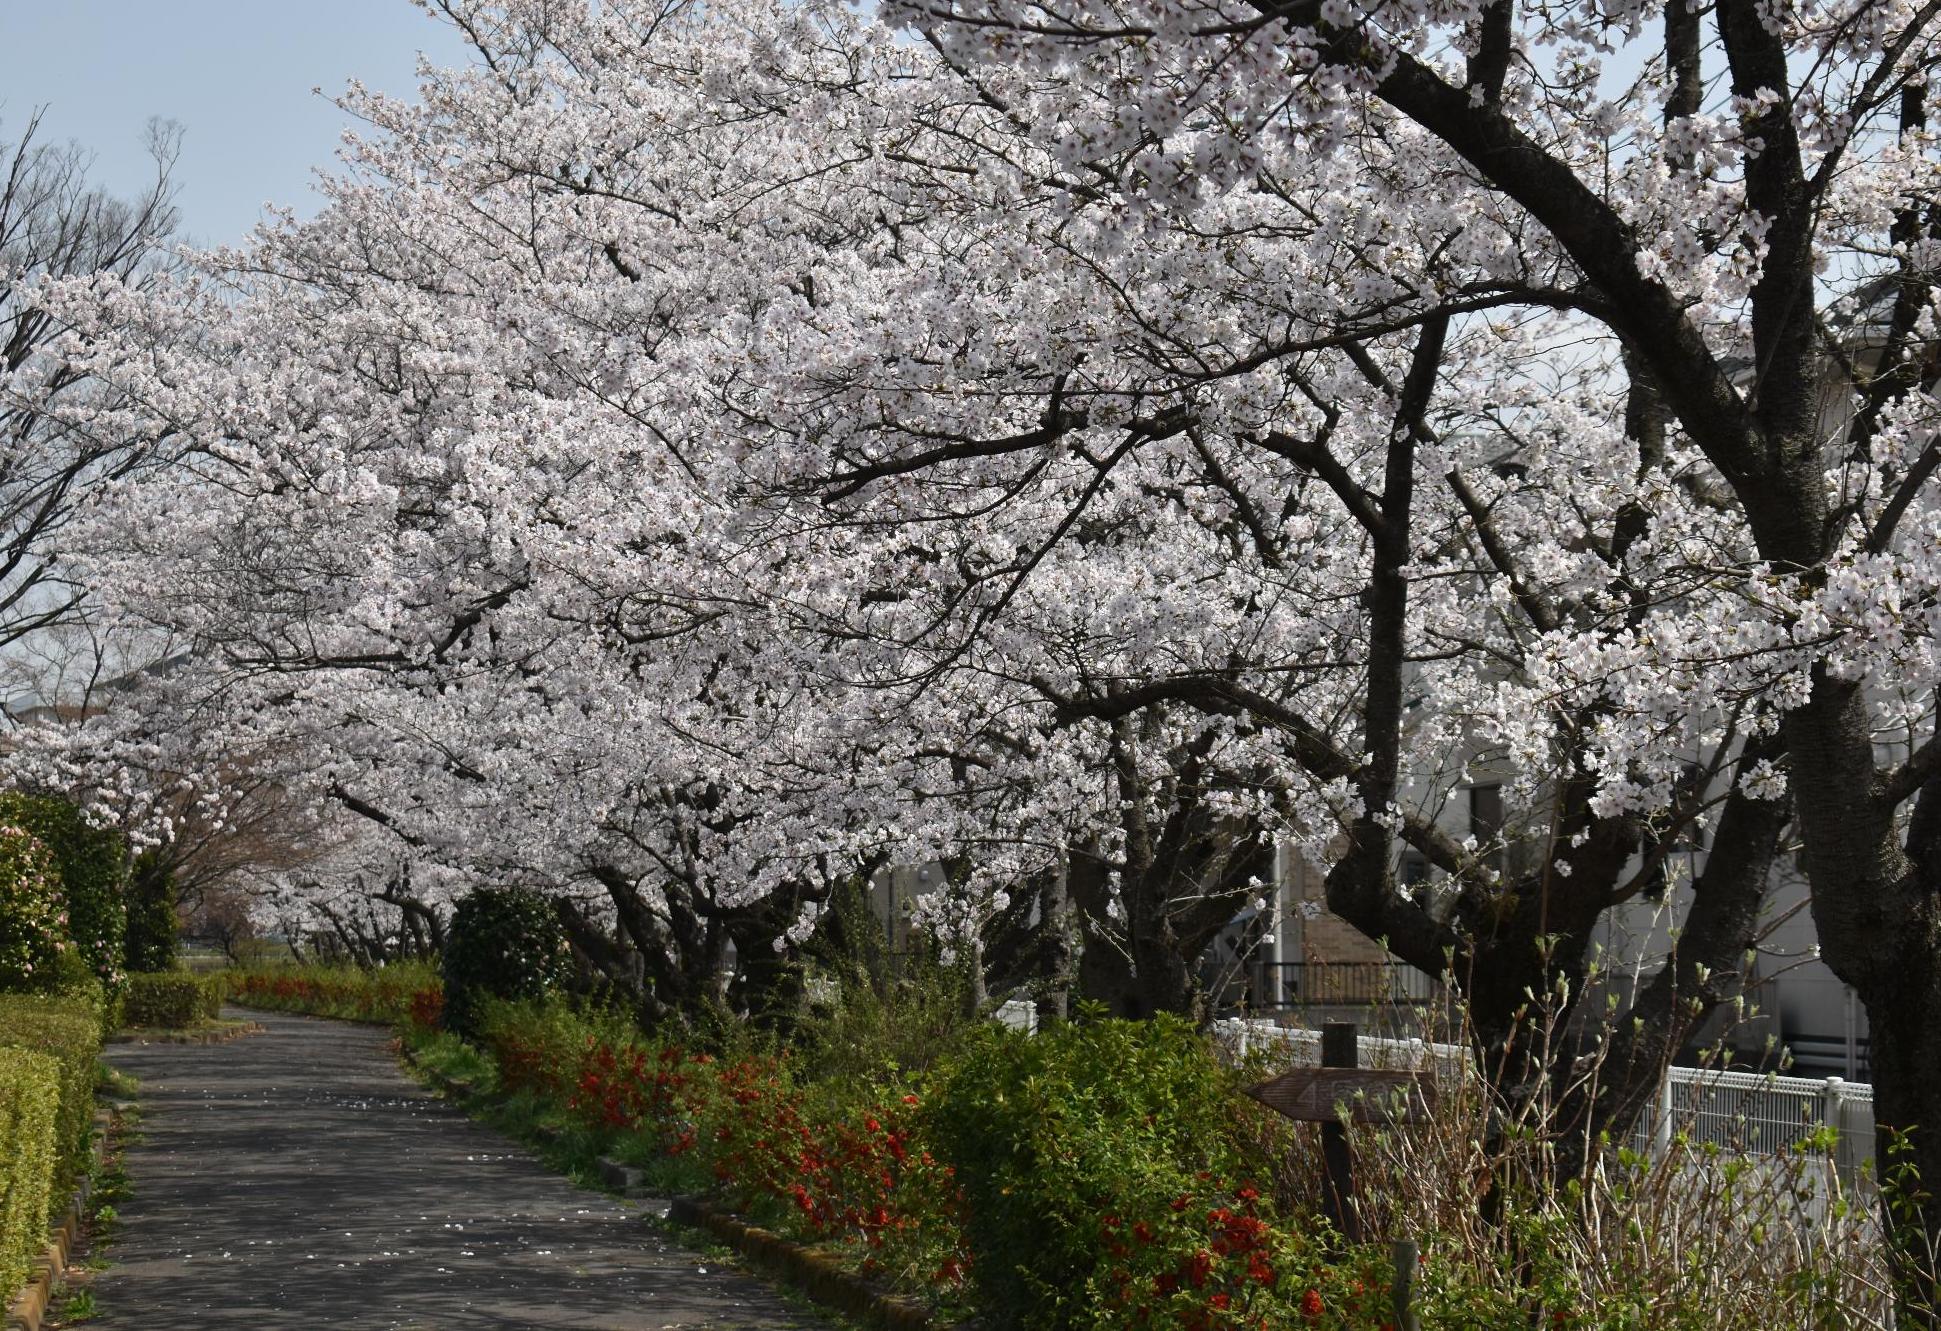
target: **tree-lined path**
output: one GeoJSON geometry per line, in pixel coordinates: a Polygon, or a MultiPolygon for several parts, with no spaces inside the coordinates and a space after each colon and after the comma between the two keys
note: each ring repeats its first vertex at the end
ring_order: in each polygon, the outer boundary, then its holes
{"type": "Polygon", "coordinates": [[[661,1238],[624,1205],[553,1175],[501,1135],[464,1117],[399,1072],[378,1029],[265,1013],[266,1033],[224,1046],[125,1046],[110,1052],[113,1063],[140,1078],[145,1118],[125,1158],[132,1185],[110,1267],[93,1283],[103,1315],[89,1325],[159,1331],[217,1328],[587,1328],[810,1327],[767,1287],[661,1238]]]}

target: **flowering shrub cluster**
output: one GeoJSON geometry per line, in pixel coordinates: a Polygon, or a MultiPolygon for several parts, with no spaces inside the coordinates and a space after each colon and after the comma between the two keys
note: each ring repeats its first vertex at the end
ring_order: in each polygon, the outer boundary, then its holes
{"type": "Polygon", "coordinates": [[[417,963],[401,963],[374,970],[346,967],[307,966],[226,971],[228,998],[240,1005],[430,1030],[437,1027],[443,1004],[441,980],[433,968],[417,963]]]}
{"type": "Polygon", "coordinates": [[[10,823],[0,823],[0,992],[43,986],[51,975],[56,957],[69,946],[68,921],[59,877],[48,849],[25,829],[10,823]]]}
{"type": "Polygon", "coordinates": [[[1355,1249],[1324,1258],[1320,1245],[1287,1217],[1277,1216],[1272,1202],[1251,1181],[1234,1186],[1207,1173],[1198,1178],[1199,1187],[1155,1207],[1149,1197],[1142,1211],[1128,1216],[1111,1210],[1101,1219],[1098,1237],[1104,1256],[1088,1289],[1096,1300],[1096,1312],[1082,1320],[1107,1325],[1179,1327],[1184,1331],[1214,1331],[1218,1328],[1315,1327],[1392,1330],[1388,1271],[1381,1268],[1379,1253],[1355,1249]]]}
{"type": "Polygon", "coordinates": [[[954,1168],[939,1161],[927,1143],[923,1095],[917,1085],[890,1078],[831,1092],[799,1084],[791,1058],[766,1052],[720,1057],[570,1014],[558,1006],[503,1005],[487,1018],[485,1040],[505,1091],[529,1093],[563,1106],[582,1128],[631,1140],[634,1150],[666,1160],[685,1160],[742,1206],[801,1239],[838,1244],[854,1252],[863,1267],[935,1286],[956,1286],[967,1268],[954,1168]]]}
{"type": "Polygon", "coordinates": [[[1313,1235],[1279,1215],[1271,1198],[1245,1177],[1228,1121],[1238,1111],[1230,1077],[1183,1023],[1097,1023],[1030,1038],[996,1032],[974,1036],[942,1080],[930,1085],[889,1075],[820,1085],[790,1055],[750,1051],[722,1057],[545,1004],[496,1006],[485,1022],[485,1042],[503,1090],[558,1105],[584,1131],[629,1143],[650,1157],[687,1163],[695,1183],[716,1185],[738,1207],[799,1238],[842,1245],[863,1265],[933,1294],[953,1289],[1003,1327],[1148,1326],[1188,1331],[1287,1326],[1375,1331],[1386,1324],[1386,1277],[1356,1255],[1328,1263],[1313,1235]]]}
{"type": "Polygon", "coordinates": [[[0,820],[23,829],[45,847],[63,903],[65,932],[85,969],[111,990],[118,991],[124,975],[124,942],[126,923],[127,856],[120,831],[92,825],[79,807],[61,798],[14,791],[0,792],[0,820]]]}

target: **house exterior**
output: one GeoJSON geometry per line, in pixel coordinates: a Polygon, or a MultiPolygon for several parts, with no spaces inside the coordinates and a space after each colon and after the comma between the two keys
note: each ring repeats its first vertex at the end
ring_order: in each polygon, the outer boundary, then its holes
{"type": "MultiPolygon", "coordinates": [[[[1273,898],[1259,918],[1246,911],[1228,933],[1252,946],[1247,982],[1215,991],[1222,1008],[1274,1013],[1287,1021],[1310,1025],[1357,1007],[1365,1014],[1428,1009],[1436,992],[1433,982],[1326,909],[1321,873],[1287,850],[1279,856],[1273,898]]],[[[1721,1039],[1734,1049],[1736,1060],[1766,1068],[1786,1066],[1799,1075],[1866,1082],[1870,1076],[1867,1015],[1853,992],[1819,960],[1806,880],[1790,857],[1775,867],[1765,909],[1766,931],[1758,947],[1748,999],[1749,1014],[1727,1029],[1723,1015],[1702,1028],[1688,1046],[1688,1060],[1721,1039]]],[[[1622,991],[1643,983],[1663,965],[1672,945],[1672,930],[1687,912],[1692,878],[1704,868],[1707,851],[1703,832],[1678,850],[1662,897],[1640,896],[1606,912],[1595,939],[1610,985],[1622,991]]],[[[1485,838],[1502,827],[1501,788],[1484,780],[1451,793],[1438,817],[1448,832],[1485,838]]],[[[1400,870],[1405,881],[1433,881],[1428,866],[1406,854],[1400,870]]]]}

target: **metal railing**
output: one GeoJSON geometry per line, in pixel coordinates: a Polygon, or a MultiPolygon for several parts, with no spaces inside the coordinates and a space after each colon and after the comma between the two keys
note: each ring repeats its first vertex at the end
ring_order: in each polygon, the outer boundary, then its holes
{"type": "Polygon", "coordinates": [[[1815,1079],[1674,1067],[1631,1135],[1632,1148],[1662,1156],[1678,1133],[1695,1143],[1721,1146],[1751,1156],[1778,1156],[1792,1152],[1824,1128],[1835,1130],[1830,1154],[1843,1175],[1850,1175],[1875,1156],[1873,1087],[1839,1078],[1815,1079]]]}
{"type": "MultiPolygon", "coordinates": [[[[1835,1131],[1826,1156],[1849,1181],[1875,1156],[1873,1087],[1839,1078],[1814,1079],[1674,1066],[1629,1136],[1631,1148],[1660,1157],[1670,1149],[1675,1136],[1750,1156],[1776,1157],[1794,1151],[1825,1127],[1835,1131]]],[[[1362,1035],[1359,1044],[1361,1066],[1433,1070],[1439,1079],[1458,1080],[1470,1077],[1473,1065],[1469,1049],[1457,1045],[1362,1035]]],[[[1300,1067],[1320,1065],[1320,1032],[1282,1027],[1269,1020],[1231,1019],[1215,1023],[1215,1035],[1238,1055],[1269,1048],[1300,1067]]]]}
{"type": "Polygon", "coordinates": [[[1426,1005],[1440,998],[1443,990],[1436,979],[1404,962],[1260,962],[1250,970],[1248,992],[1249,1006],[1257,1012],[1320,1006],[1426,1005]]]}
{"type": "MultiPolygon", "coordinates": [[[[1439,1078],[1456,1079],[1468,1077],[1472,1059],[1466,1047],[1416,1038],[1396,1039],[1363,1034],[1359,1038],[1359,1065],[1363,1067],[1414,1070],[1433,1068],[1439,1078]]],[[[1236,1018],[1214,1022],[1214,1037],[1241,1058],[1257,1050],[1273,1051],[1297,1066],[1320,1066],[1320,1031],[1282,1026],[1270,1020],[1236,1018]]]]}

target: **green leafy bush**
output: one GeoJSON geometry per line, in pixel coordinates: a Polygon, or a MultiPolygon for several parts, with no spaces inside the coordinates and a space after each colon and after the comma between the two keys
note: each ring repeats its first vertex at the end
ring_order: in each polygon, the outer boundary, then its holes
{"type": "Polygon", "coordinates": [[[61,1065],[58,1059],[38,1051],[0,1046],[0,1306],[5,1306],[31,1272],[32,1262],[46,1241],[48,1221],[58,1172],[61,1093],[61,1065]]]}
{"type": "Polygon", "coordinates": [[[57,962],[62,953],[71,949],[65,904],[59,874],[46,846],[21,826],[0,821],[0,992],[49,987],[57,977],[57,962]]]}
{"type": "Polygon", "coordinates": [[[92,970],[112,987],[117,986],[123,969],[126,920],[126,855],[123,841],[116,831],[90,826],[79,807],[59,798],[15,791],[0,793],[0,819],[22,826],[47,846],[58,869],[68,917],[68,933],[92,970]]]}
{"type": "Polygon", "coordinates": [[[35,991],[43,994],[73,1000],[96,1014],[100,1026],[104,1031],[113,1029],[120,1024],[120,988],[111,988],[92,968],[76,947],[69,945],[57,954],[46,984],[35,991]]]}
{"type": "Polygon", "coordinates": [[[1038,1331],[1105,1325],[1208,1327],[1301,1324],[1320,1308],[1333,1317],[1353,1317],[1352,1299],[1373,1300],[1367,1280],[1356,1294],[1340,1268],[1324,1273],[1315,1246],[1294,1229],[1276,1224],[1270,1202],[1249,1179],[1260,1163],[1246,1155],[1237,1121],[1243,1110],[1232,1074],[1217,1062],[1206,1040],[1182,1020],[1162,1016],[1148,1022],[1089,1020],[1030,1035],[995,1027],[981,1030],[949,1073],[930,1120],[937,1150],[962,1180],[975,1304],[992,1326],[1038,1331]]]}
{"type": "Polygon", "coordinates": [[[197,976],[183,970],[156,973],[133,973],[128,976],[123,998],[122,1018],[129,1025],[180,1029],[214,1017],[224,994],[220,981],[197,976]]]}
{"type": "Polygon", "coordinates": [[[563,931],[549,899],[527,888],[479,888],[456,904],[443,958],[444,1020],[447,1028],[469,1038],[480,1034],[485,1002],[492,999],[515,1001],[538,999],[556,990],[567,977],[570,959],[563,931]]]}
{"type": "Polygon", "coordinates": [[[125,956],[127,969],[132,972],[160,973],[172,970],[176,964],[178,936],[174,874],[151,849],[137,857],[129,877],[127,892],[127,925],[125,956]]]}

